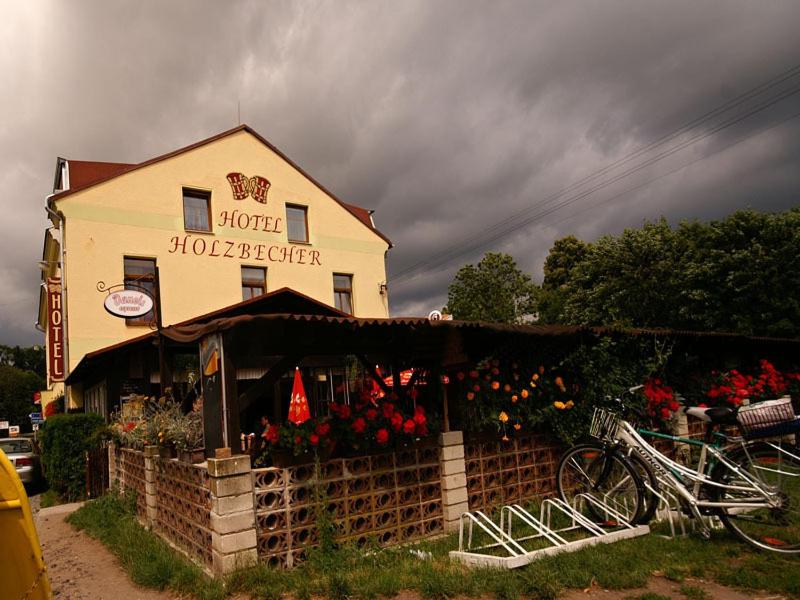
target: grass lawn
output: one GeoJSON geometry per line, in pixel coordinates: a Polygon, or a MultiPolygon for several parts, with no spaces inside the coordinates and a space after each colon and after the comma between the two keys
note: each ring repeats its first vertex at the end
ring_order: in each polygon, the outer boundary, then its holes
{"type": "MultiPolygon", "coordinates": [[[[70,522],[105,543],[119,557],[134,581],[145,586],[170,589],[202,598],[221,598],[228,594],[242,593],[255,598],[275,599],[290,596],[298,600],[322,596],[335,600],[349,598],[370,599],[393,596],[404,590],[414,590],[425,598],[441,599],[459,596],[490,596],[504,600],[524,597],[534,600],[554,599],[566,588],[587,588],[594,582],[603,588],[622,590],[643,587],[654,572],[660,572],[673,581],[682,582],[688,577],[711,579],[721,584],[747,590],[759,590],[800,598],[800,556],[786,556],[752,550],[723,531],[715,532],[710,542],[695,536],[670,541],[653,535],[542,559],[526,567],[509,571],[470,569],[449,561],[447,552],[457,547],[457,537],[451,536],[410,546],[385,549],[343,547],[332,550],[311,552],[308,562],[291,571],[279,571],[260,566],[234,573],[222,584],[209,579],[154,535],[137,524],[128,505],[113,494],[102,499],[90,502],[70,517],[70,522]],[[419,551],[430,554],[430,558],[419,558],[419,551]]],[[[685,583],[682,592],[687,599],[704,600],[704,591],[685,583]]]]}

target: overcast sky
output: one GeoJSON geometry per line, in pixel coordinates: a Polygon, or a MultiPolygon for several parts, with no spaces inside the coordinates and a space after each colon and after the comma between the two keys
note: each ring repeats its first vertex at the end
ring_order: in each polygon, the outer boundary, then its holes
{"type": "Polygon", "coordinates": [[[554,240],[571,233],[589,241],[650,219],[719,218],[741,207],[780,211],[798,204],[800,139],[800,94],[787,95],[800,85],[800,72],[786,73],[800,62],[800,1],[586,1],[516,2],[463,0],[324,2],[81,1],[2,1],[0,72],[0,165],[0,343],[41,343],[35,323],[46,197],[51,191],[56,157],[137,163],[236,126],[238,101],[242,118],[344,200],[375,210],[376,224],[396,243],[389,259],[390,287],[393,314],[425,314],[443,304],[453,271],[490,249],[508,252],[539,281],[543,261],[554,240]],[[559,196],[558,192],[694,121],[699,121],[676,137],[559,196]],[[766,81],[771,86],[705,121],[699,118],[766,81]]]}

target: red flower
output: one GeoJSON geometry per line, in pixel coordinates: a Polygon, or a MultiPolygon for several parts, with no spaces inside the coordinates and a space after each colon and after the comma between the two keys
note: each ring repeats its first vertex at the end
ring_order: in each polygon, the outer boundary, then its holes
{"type": "Polygon", "coordinates": [[[369,421],[373,421],[377,418],[378,414],[377,410],[373,408],[369,408],[365,413],[366,419],[369,421]]]}
{"type": "Polygon", "coordinates": [[[389,442],[389,433],[387,429],[381,427],[376,433],[376,439],[377,443],[383,445],[389,442]]]}
{"type": "Polygon", "coordinates": [[[469,373],[469,377],[473,379],[477,379],[479,376],[479,372],[476,370],[471,370],[469,373]]]}
{"type": "Polygon", "coordinates": [[[136,427],[136,423],[132,421],[126,423],[123,427],[123,431],[127,433],[131,431],[136,427]]]}
{"type": "Polygon", "coordinates": [[[465,377],[465,374],[462,372],[458,372],[456,376],[457,380],[459,381],[463,381],[465,377]]]}
{"type": "Polygon", "coordinates": [[[273,444],[277,444],[279,437],[279,426],[272,424],[268,429],[263,435],[267,441],[273,444]]]}
{"type": "Polygon", "coordinates": [[[338,415],[341,419],[345,420],[350,418],[352,413],[351,409],[349,405],[340,405],[338,415]]]}
{"type": "Polygon", "coordinates": [[[365,431],[366,427],[366,421],[362,417],[358,417],[358,418],[354,420],[351,426],[354,432],[361,434],[365,431]]]}
{"type": "Polygon", "coordinates": [[[391,425],[395,432],[399,432],[403,426],[403,418],[400,412],[395,412],[391,418],[391,425]]]}
{"type": "Polygon", "coordinates": [[[421,405],[417,405],[415,408],[415,414],[419,414],[426,415],[424,407],[421,405]]]}
{"type": "Polygon", "coordinates": [[[295,436],[294,441],[295,445],[300,445],[302,442],[302,438],[300,435],[296,435],[298,436],[295,436]]]}
{"type": "Polygon", "coordinates": [[[416,424],[422,426],[426,425],[427,421],[426,417],[425,415],[421,413],[417,413],[414,417],[413,419],[416,424]]]}
{"type": "Polygon", "coordinates": [[[319,444],[319,436],[316,434],[312,433],[309,437],[309,441],[311,445],[316,446],[319,444]]]}
{"type": "Polygon", "coordinates": [[[415,434],[419,436],[427,436],[428,434],[428,430],[426,424],[422,423],[423,424],[417,424],[415,431],[415,434]]]}
{"type": "Polygon", "coordinates": [[[387,419],[391,419],[391,418],[394,413],[395,408],[393,404],[388,402],[382,403],[382,413],[383,417],[387,419]]]}
{"type": "Polygon", "coordinates": [[[316,434],[323,437],[327,435],[330,431],[330,423],[324,422],[317,425],[316,430],[316,434]]]}
{"type": "Polygon", "coordinates": [[[410,419],[407,419],[403,425],[403,429],[406,434],[412,434],[414,433],[416,428],[416,424],[414,420],[410,419]]]}

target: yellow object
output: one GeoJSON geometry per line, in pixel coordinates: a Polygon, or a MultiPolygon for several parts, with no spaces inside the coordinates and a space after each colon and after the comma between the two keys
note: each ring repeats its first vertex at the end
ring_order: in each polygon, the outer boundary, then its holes
{"type": "Polygon", "coordinates": [[[14,467],[3,451],[0,451],[0,529],[2,533],[0,545],[0,596],[7,598],[48,599],[52,597],[38,538],[33,522],[27,495],[14,467]]]}
{"type": "Polygon", "coordinates": [[[569,400],[565,405],[565,406],[567,409],[571,409],[574,405],[574,402],[571,400],[569,400]]]}
{"type": "Polygon", "coordinates": [[[555,401],[553,404],[554,407],[559,410],[562,410],[566,408],[566,404],[560,401],[555,401]]]}
{"type": "Polygon", "coordinates": [[[504,423],[508,421],[510,419],[509,418],[508,414],[504,411],[499,414],[499,420],[504,423]]]}

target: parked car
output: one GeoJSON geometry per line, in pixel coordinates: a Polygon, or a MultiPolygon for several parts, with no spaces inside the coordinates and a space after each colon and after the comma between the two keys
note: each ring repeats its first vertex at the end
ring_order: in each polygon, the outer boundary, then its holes
{"type": "Polygon", "coordinates": [[[0,448],[7,456],[13,465],[22,482],[27,485],[37,483],[41,477],[40,459],[38,454],[35,450],[33,439],[28,438],[19,437],[15,438],[0,438],[0,448]]]}

